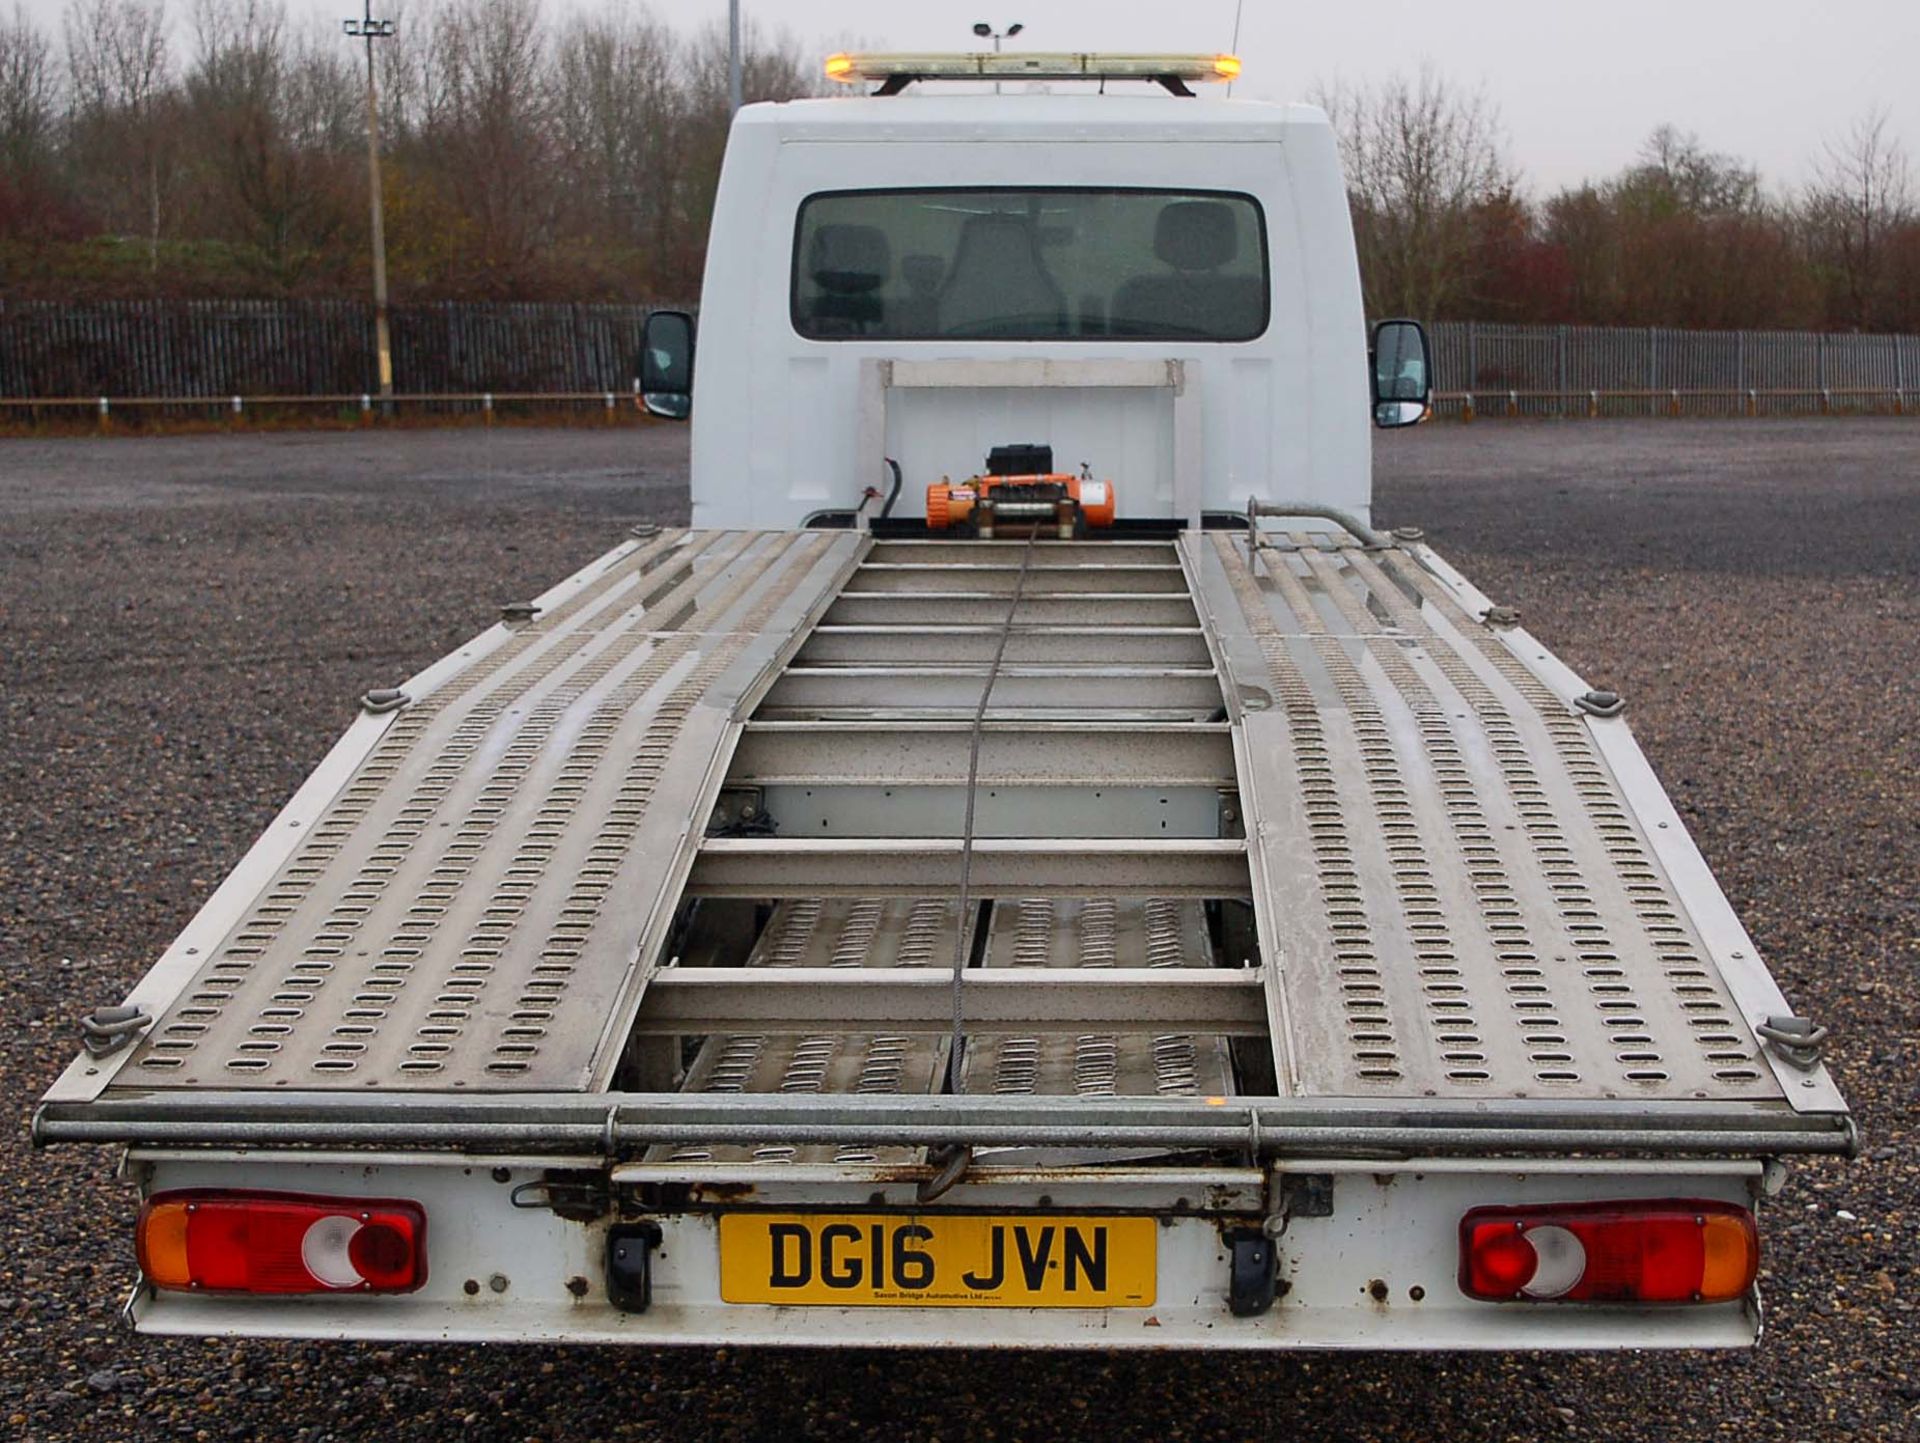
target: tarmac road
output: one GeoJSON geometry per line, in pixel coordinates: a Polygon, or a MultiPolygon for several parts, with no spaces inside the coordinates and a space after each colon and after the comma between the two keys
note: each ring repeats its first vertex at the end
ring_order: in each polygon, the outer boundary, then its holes
{"type": "Polygon", "coordinates": [[[633,519],[684,520],[684,432],[663,427],[0,441],[0,1089],[14,1124],[0,1139],[0,1426],[22,1438],[551,1439],[1131,1439],[1910,1439],[1920,1437],[1920,1127],[1920,795],[1915,673],[1920,650],[1920,422],[1882,421],[1482,423],[1380,437],[1380,520],[1424,525],[1436,546],[1589,677],[1625,693],[1638,734],[1797,1008],[1834,1029],[1833,1060],[1866,1134],[1865,1156],[1803,1166],[1765,1217],[1770,1335],[1755,1355],[1223,1357],[405,1348],[133,1339],[116,1320],[130,1272],[131,1197],[97,1150],[31,1151],[25,1133],[33,1102],[73,1050],[75,1016],[125,992],[337,735],[361,690],[405,676],[611,544],[633,519]]]}

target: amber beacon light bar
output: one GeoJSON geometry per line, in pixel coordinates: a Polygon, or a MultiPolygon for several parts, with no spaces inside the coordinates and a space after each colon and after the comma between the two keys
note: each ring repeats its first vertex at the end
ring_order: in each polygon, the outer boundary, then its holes
{"type": "Polygon", "coordinates": [[[844,83],[877,82],[894,89],[916,80],[1147,80],[1173,88],[1191,82],[1231,82],[1241,75],[1240,58],[1229,54],[1134,54],[1042,52],[896,53],[838,53],[827,58],[824,67],[827,78],[844,83]]]}

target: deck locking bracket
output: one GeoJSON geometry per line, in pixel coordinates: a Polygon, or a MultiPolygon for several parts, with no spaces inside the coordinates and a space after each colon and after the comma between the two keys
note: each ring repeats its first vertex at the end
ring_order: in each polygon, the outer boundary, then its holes
{"type": "Polygon", "coordinates": [[[653,1255],[663,1240],[662,1229],[655,1223],[619,1224],[609,1230],[606,1257],[606,1283],[608,1300],[622,1312],[643,1313],[649,1309],[651,1301],[653,1255]]]}
{"type": "Polygon", "coordinates": [[[124,1004],[98,1008],[81,1019],[82,1044],[88,1055],[97,1058],[108,1056],[131,1044],[153,1020],[152,1016],[138,1006],[124,1004]]]}
{"type": "Polygon", "coordinates": [[[1262,1221],[1262,1230],[1268,1238],[1277,1240],[1285,1235],[1295,1218],[1325,1218],[1333,1216],[1334,1196],[1334,1176],[1330,1174],[1307,1174],[1269,1172],[1266,1193],[1267,1214],[1262,1221]]]}
{"type": "Polygon", "coordinates": [[[542,609],[532,601],[504,603],[499,607],[500,622],[510,625],[528,623],[535,619],[542,609]]]}
{"type": "Polygon", "coordinates": [[[724,787],[719,792],[705,834],[715,837],[772,836],[778,832],[778,822],[767,812],[764,791],[761,787],[724,787]]]}
{"type": "Polygon", "coordinates": [[[1616,692],[1609,690],[1591,690],[1574,699],[1574,706],[1591,716],[1604,719],[1620,715],[1625,709],[1625,700],[1616,692]]]}
{"type": "Polygon", "coordinates": [[[359,700],[360,707],[369,715],[380,715],[396,711],[409,704],[413,698],[401,688],[375,688],[364,693],[359,700]]]}
{"type": "Polygon", "coordinates": [[[1237,790],[1223,788],[1218,792],[1217,819],[1218,834],[1223,838],[1244,836],[1243,813],[1240,796],[1237,790]]]}
{"type": "Polygon", "coordinates": [[[1830,1030],[1802,1016],[1769,1016],[1756,1030],[1758,1036],[1770,1044],[1787,1065],[1801,1071],[1811,1071],[1821,1063],[1830,1030]]]}
{"type": "Polygon", "coordinates": [[[540,1178],[521,1183],[513,1188],[509,1195],[510,1205],[518,1209],[550,1211],[566,1220],[587,1223],[596,1221],[611,1212],[613,1205],[611,1189],[606,1174],[594,1171],[566,1171],[550,1170],[540,1178]]]}
{"type": "Polygon", "coordinates": [[[1521,619],[1521,614],[1518,608],[1509,606],[1495,605],[1487,608],[1481,619],[1486,626],[1493,629],[1509,629],[1519,626],[1521,619]]]}
{"type": "Polygon", "coordinates": [[[1283,1224],[1295,1218],[1330,1218],[1334,1211],[1334,1175],[1328,1174],[1282,1173],[1276,1180],[1278,1199],[1278,1214],[1283,1224]]]}
{"type": "Polygon", "coordinates": [[[1277,1294],[1277,1245],[1263,1230],[1237,1230],[1226,1234],[1225,1240],[1230,1250],[1229,1311],[1235,1317],[1254,1317],[1264,1315],[1271,1309],[1277,1294]]]}

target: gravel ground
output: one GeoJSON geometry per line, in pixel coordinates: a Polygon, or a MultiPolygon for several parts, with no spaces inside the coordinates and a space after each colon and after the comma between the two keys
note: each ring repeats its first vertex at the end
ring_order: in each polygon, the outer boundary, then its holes
{"type": "Polygon", "coordinates": [[[1587,674],[1629,696],[1637,731],[1797,1007],[1835,1028],[1834,1062],[1867,1134],[1865,1157],[1805,1166],[1767,1217],[1772,1331],[1756,1355],[1585,1358],[1000,1356],[383,1348],[131,1339],[115,1319],[130,1270],[131,1201],[94,1150],[31,1151],[24,1138],[32,1103],[71,1053],[74,1013],[122,994],[333,740],[361,689],[402,676],[612,543],[633,518],[684,519],[684,433],[663,428],[0,442],[0,1014],[0,1086],[15,1125],[0,1137],[0,1423],[22,1438],[592,1438],[1038,1439],[1098,1431],[1112,1439],[1914,1438],[1920,1435],[1916,1184],[1920,1182],[1920,940],[1914,672],[1920,634],[1920,427],[1912,422],[1483,423],[1381,438],[1381,519],[1425,525],[1440,548],[1587,674]]]}

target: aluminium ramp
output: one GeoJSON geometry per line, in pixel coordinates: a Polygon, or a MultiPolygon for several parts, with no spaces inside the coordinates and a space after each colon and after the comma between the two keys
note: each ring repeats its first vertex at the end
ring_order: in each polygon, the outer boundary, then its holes
{"type": "Polygon", "coordinates": [[[1284,1023],[1278,1049],[1283,1093],[1322,1098],[1407,1098],[1422,1107],[1503,1099],[1768,1104],[1841,1111],[1823,1071],[1797,1072],[1758,1042],[1755,1025],[1786,1008],[1620,719],[1591,716],[1575,703],[1586,687],[1421,546],[1374,549],[1321,534],[1271,538],[1250,552],[1245,536],[1209,535],[1182,541],[1234,698],[1263,955],[1284,1023]]]}
{"type": "Polygon", "coordinates": [[[708,813],[738,732],[735,716],[798,643],[852,565],[860,538],[834,533],[675,532],[623,548],[544,599],[551,604],[480,639],[393,714],[316,816],[283,821],[303,836],[230,919],[201,917],[189,931],[217,929],[218,938],[118,1074],[119,1084],[144,1089],[580,1090],[622,1039],[609,1020],[623,1014],[680,896],[690,833],[708,813]]]}

